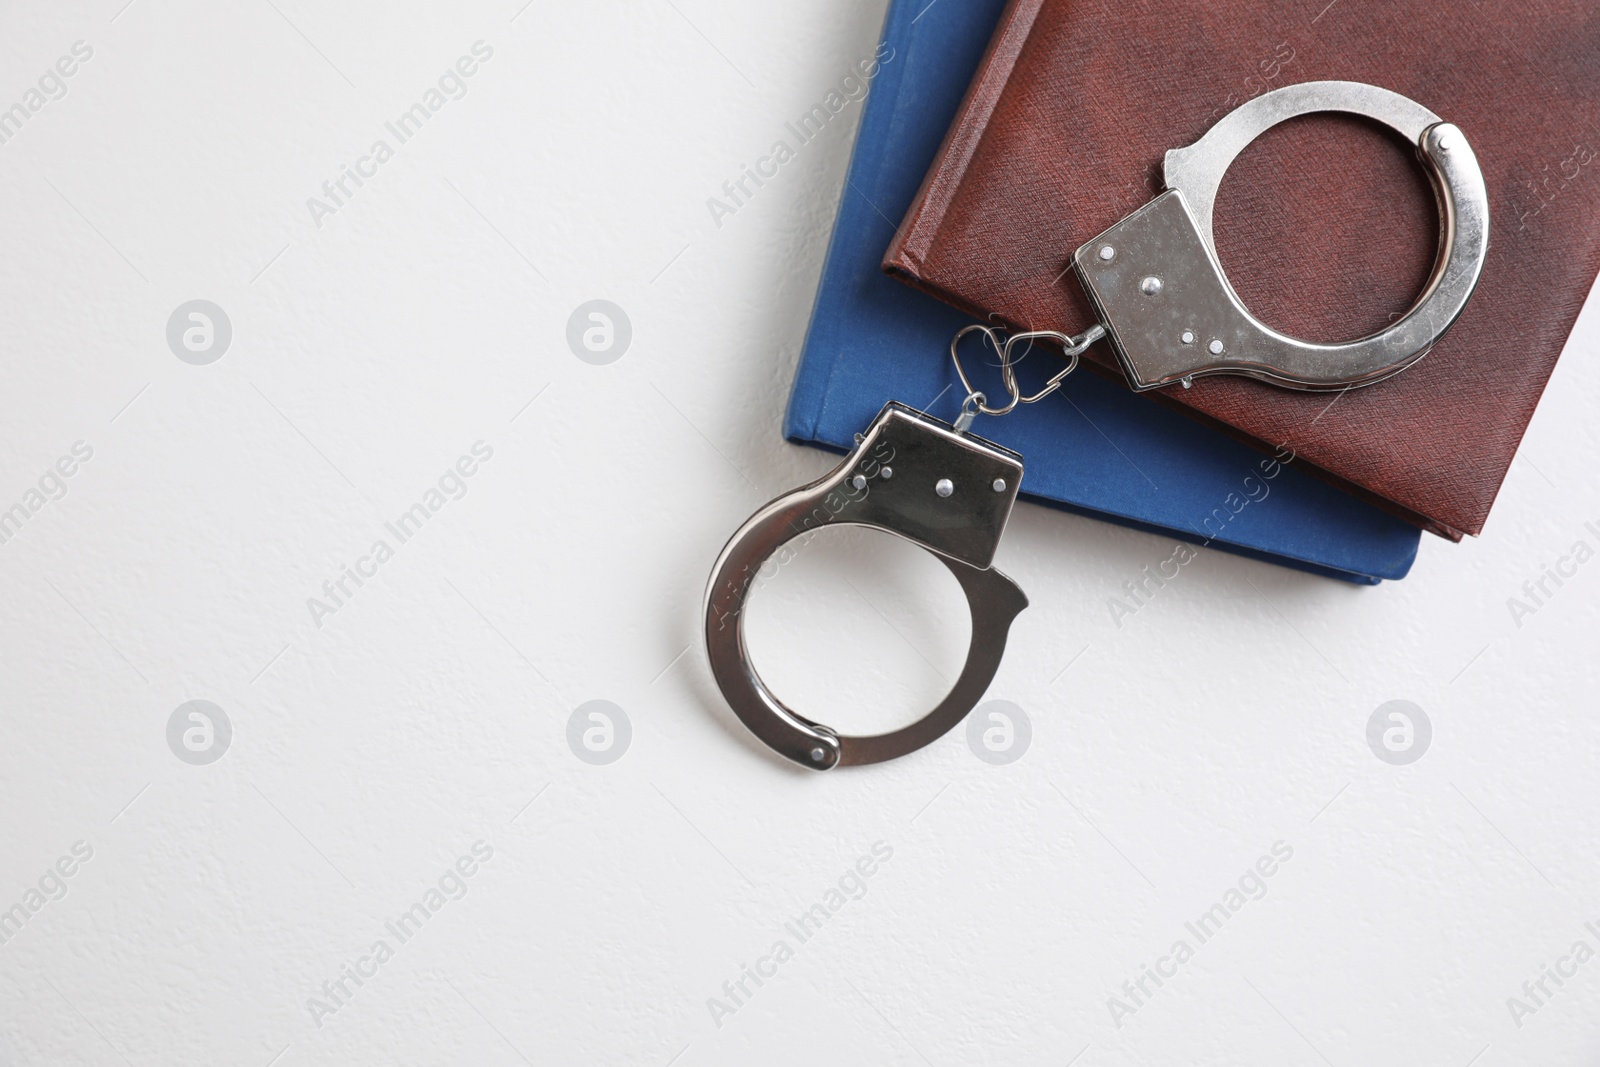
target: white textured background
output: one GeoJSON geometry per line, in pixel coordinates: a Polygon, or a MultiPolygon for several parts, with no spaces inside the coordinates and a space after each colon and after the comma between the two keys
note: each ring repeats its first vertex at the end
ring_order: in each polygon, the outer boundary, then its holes
{"type": "MultiPolygon", "coordinates": [[[[1428,538],[1410,579],[1363,590],[1209,552],[1120,629],[1105,608],[1123,581],[1172,554],[1170,541],[1024,505],[998,559],[1032,598],[992,694],[1026,709],[1033,745],[1008,767],[978,761],[960,730],[911,759],[823,776],[782,765],[747,738],[717,697],[694,634],[702,584],[722,540],[756,505],[834,462],[779,441],[778,426],[860,107],[855,105],[719,229],[704,204],[874,47],[882,3],[735,4],[731,0],[327,5],[300,0],[95,0],[0,13],[0,107],[16,102],[78,40],[94,55],[0,150],[1,509],[18,502],[77,440],[94,454],[0,549],[0,911],[22,906],[26,922],[0,945],[0,1064],[953,1064],[1578,1065],[1600,1058],[1600,961],[1589,961],[1518,1025],[1506,1001],[1600,927],[1595,649],[1600,563],[1589,562],[1518,628],[1505,602],[1581,539],[1600,549],[1594,310],[1578,326],[1483,538],[1456,547],[1428,538]],[[305,203],[480,39],[494,56],[339,212],[314,227],[305,203]],[[480,439],[494,458],[336,614],[315,626],[306,604],[480,439]],[[1279,840],[1294,856],[1120,1028],[1107,1005],[1279,840]],[[493,858],[331,1016],[307,1006],[478,840],[493,858]],[[1433,723],[1432,747],[1410,767],[1381,763],[1365,742],[1368,716],[1391,699],[1415,701],[1433,723]],[[568,715],[592,698],[614,701],[632,722],[632,746],[608,767],[581,763],[565,741],[568,715]],[[626,309],[634,340],[614,365],[589,366],[566,347],[567,316],[595,297],[626,309]],[[196,297],[226,309],[234,340],[217,363],[181,363],[164,339],[169,314],[196,297]],[[193,698],[222,706],[235,732],[222,760],[191,767],[167,748],[167,718],[193,698]],[[784,930],[880,840],[894,854],[807,944],[784,930]],[[735,1013],[715,1021],[707,1002],[783,938],[796,951],[735,1013]],[[28,891],[80,840],[94,854],[34,913],[28,891]]],[[[752,609],[762,667],[804,709],[845,728],[880,725],[926,701],[963,646],[954,584],[904,546],[823,538],[752,609]]]]}

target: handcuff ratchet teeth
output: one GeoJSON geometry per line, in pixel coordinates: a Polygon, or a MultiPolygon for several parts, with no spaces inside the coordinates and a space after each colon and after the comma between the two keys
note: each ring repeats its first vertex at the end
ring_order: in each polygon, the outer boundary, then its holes
{"type": "Polygon", "coordinates": [[[1023,476],[1022,456],[968,431],[977,415],[1001,416],[1055,392],[1088,346],[1104,336],[1134,390],[1148,390],[1214,374],[1244,375],[1298,390],[1364,387],[1397,373],[1422,358],[1461,314],[1480,277],[1487,251],[1489,210],[1483,175],[1462,131],[1411,100],[1375,86],[1336,80],[1296,84],[1258,96],[1228,114],[1193,145],[1165,154],[1166,191],[1076,250],[1071,263],[1101,321],[1077,337],[1040,329],[1005,335],[998,327],[971,324],[953,338],[949,351],[966,396],[953,426],[895,401],[885,406],[845,459],[828,474],[765,505],[734,534],[715,564],[705,600],[704,636],[713,676],[735,713],[762,742],[794,762],[817,769],[890,760],[930,744],[957,724],[980,700],[998,670],[1011,625],[1028,601],[1017,585],[991,566],[1023,476]],[[1215,196],[1226,168],[1261,133],[1286,119],[1323,110],[1361,114],[1395,129],[1416,146],[1442,212],[1436,267],[1412,307],[1387,329],[1342,345],[1305,342],[1269,328],[1247,310],[1229,283],[1216,256],[1212,219],[1215,196]],[[967,660],[949,694],[925,717],[901,729],[877,736],[845,736],[786,707],[762,681],[748,657],[743,610],[765,562],[787,542],[815,528],[844,524],[874,527],[907,539],[933,553],[956,577],[968,599],[973,624],[967,660]],[[963,369],[957,345],[972,332],[981,332],[997,354],[1006,403],[992,406],[963,369]],[[1017,344],[1049,339],[1061,346],[1069,362],[1030,397],[1016,379],[1017,344]]]}

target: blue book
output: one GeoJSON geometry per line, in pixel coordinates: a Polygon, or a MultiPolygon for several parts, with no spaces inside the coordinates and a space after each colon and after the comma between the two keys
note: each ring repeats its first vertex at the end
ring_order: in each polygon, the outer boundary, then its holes
{"type": "MultiPolygon", "coordinates": [[[[948,356],[950,338],[973,318],[885,276],[878,267],[896,226],[906,213],[979,64],[1006,0],[890,0],[881,58],[865,107],[785,421],[789,440],[844,451],[890,398],[953,422],[965,397],[948,356]]],[[[1032,501],[1302,570],[1365,584],[1404,577],[1415,559],[1421,531],[1398,518],[1084,369],[1071,375],[1058,393],[1003,417],[980,417],[971,431],[1022,453],[1026,464],[1021,494],[1032,501]]],[[[973,335],[964,351],[977,386],[1001,395],[991,353],[973,335]]],[[[1030,394],[1062,363],[1058,353],[1040,349],[1019,366],[1019,379],[1030,394]]]]}

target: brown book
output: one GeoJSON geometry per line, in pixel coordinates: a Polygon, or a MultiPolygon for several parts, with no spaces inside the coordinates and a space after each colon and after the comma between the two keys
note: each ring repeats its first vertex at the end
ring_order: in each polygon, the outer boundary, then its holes
{"type": "MultiPolygon", "coordinates": [[[[1479,533],[1600,264],[1600,9],[1587,0],[1533,0],[1518,4],[1342,0],[1012,0],[945,143],[884,260],[885,270],[967,311],[1021,328],[1080,332],[1095,320],[1069,263],[1076,248],[1160,193],[1163,153],[1193,143],[1227,111],[1257,94],[1297,82],[1330,79],[1370,82],[1408,96],[1464,130],[1483,169],[1490,201],[1490,249],[1479,287],[1459,321],[1419,364],[1376,386],[1334,393],[1300,393],[1242,378],[1215,377],[1148,395],[1268,449],[1287,444],[1310,470],[1444,537],[1479,533]]],[[[1311,341],[1337,342],[1373,333],[1401,315],[1428,280],[1438,244],[1435,196],[1410,146],[1382,127],[1348,116],[1315,115],[1289,121],[1260,137],[1229,169],[1216,202],[1217,252],[1239,297],[1268,325],[1311,341]]],[[[1084,358],[1121,377],[1103,343],[1084,358]]]]}

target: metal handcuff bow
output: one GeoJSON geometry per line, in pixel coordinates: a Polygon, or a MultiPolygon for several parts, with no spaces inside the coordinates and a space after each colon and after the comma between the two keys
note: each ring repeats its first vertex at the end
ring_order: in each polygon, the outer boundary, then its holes
{"type": "Polygon", "coordinates": [[[704,638],[715,681],[735,713],[762,742],[792,761],[816,769],[889,760],[924,747],[954,727],[980,700],[999,668],[1011,623],[1028,603],[1019,586],[991,566],[1023,476],[1022,456],[968,431],[977,414],[999,416],[1051,394],[1076,367],[1080,352],[1104,337],[1133,390],[1147,390],[1217,374],[1245,375],[1296,390],[1328,390],[1367,386],[1398,373],[1424,356],[1461,314],[1480,277],[1487,251],[1489,210],[1484,179],[1472,149],[1459,129],[1403,95],[1360,82],[1322,81],[1292,85],[1258,96],[1225,116],[1193,145],[1165,153],[1165,191],[1076,250],[1071,264],[1100,321],[1076,338],[1049,330],[1003,334],[984,324],[967,326],[951,342],[951,357],[967,395],[954,425],[894,401],[885,406],[842,462],[825,476],[767,503],[732,536],[713,568],[705,600],[704,638]],[[1294,116],[1327,111],[1359,114],[1391,127],[1412,143],[1435,191],[1442,221],[1435,269],[1408,312],[1382,331],[1340,345],[1308,342],[1277,332],[1252,315],[1231,287],[1216,255],[1212,229],[1213,204],[1224,172],[1243,149],[1264,131],[1294,116]],[[845,736],[786,707],[762,681],[747,653],[743,608],[763,563],[785,543],[811,529],[840,523],[873,527],[905,538],[934,554],[961,584],[971,611],[971,638],[966,662],[952,689],[934,709],[912,725],[877,736],[845,736]],[[956,346],[971,332],[982,332],[997,351],[1006,403],[992,406],[966,375],[956,346]],[[1014,346],[1039,340],[1059,342],[1069,362],[1032,396],[1024,395],[1016,379],[1014,346]]]}

